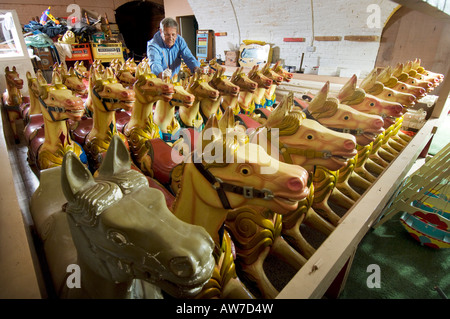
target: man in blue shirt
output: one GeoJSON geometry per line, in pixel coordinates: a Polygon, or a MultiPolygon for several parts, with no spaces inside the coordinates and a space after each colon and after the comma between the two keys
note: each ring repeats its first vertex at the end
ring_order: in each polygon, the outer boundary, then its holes
{"type": "Polygon", "coordinates": [[[161,78],[166,77],[171,77],[179,72],[182,59],[192,72],[195,72],[200,66],[200,62],[194,57],[183,38],[177,34],[178,26],[177,22],[172,18],[167,17],[161,21],[159,30],[150,41],[147,42],[147,56],[149,59],[149,65],[153,74],[154,74],[161,78]]]}

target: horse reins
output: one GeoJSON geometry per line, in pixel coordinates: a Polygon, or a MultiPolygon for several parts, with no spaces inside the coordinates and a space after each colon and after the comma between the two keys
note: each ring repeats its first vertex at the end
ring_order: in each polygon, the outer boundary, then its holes
{"type": "Polygon", "coordinates": [[[38,97],[40,102],[47,110],[48,111],[51,118],[53,122],[60,121],[64,121],[68,119],[66,119],[56,120],[54,117],[52,112],[63,113],[65,112],[65,108],[63,107],[52,106],[48,106],[42,99],[40,96],[38,97]]]}

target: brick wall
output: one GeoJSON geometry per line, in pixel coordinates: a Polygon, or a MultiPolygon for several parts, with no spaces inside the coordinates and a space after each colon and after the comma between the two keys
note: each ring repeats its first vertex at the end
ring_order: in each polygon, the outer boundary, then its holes
{"type": "Polygon", "coordinates": [[[280,59],[287,65],[295,66],[298,70],[304,52],[303,66],[306,73],[312,73],[312,67],[320,66],[319,71],[332,75],[338,75],[341,69],[350,69],[355,72],[359,70],[362,76],[368,73],[374,66],[380,42],[356,42],[344,40],[345,35],[371,35],[380,36],[385,22],[398,5],[390,0],[361,0],[357,1],[337,0],[268,0],[261,1],[255,0],[238,1],[234,0],[187,0],[195,15],[201,29],[211,29],[217,32],[227,32],[227,36],[216,38],[216,53],[223,59],[225,50],[235,50],[239,48],[239,44],[245,39],[260,40],[271,44],[274,49],[273,62],[280,59]],[[377,5],[380,9],[380,27],[369,28],[367,21],[369,17],[374,11],[367,11],[369,5],[377,5]],[[341,36],[341,41],[313,41],[313,36],[341,36]],[[283,38],[305,38],[306,42],[284,42],[283,38]],[[310,46],[314,46],[316,51],[310,52],[306,49],[310,46]]]}

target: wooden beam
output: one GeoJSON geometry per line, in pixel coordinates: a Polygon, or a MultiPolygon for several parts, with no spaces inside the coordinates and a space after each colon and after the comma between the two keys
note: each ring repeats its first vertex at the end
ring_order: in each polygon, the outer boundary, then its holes
{"type": "Polygon", "coordinates": [[[313,38],[315,39],[313,40],[320,41],[341,41],[342,37],[338,36],[317,36],[313,38]]]}
{"type": "Polygon", "coordinates": [[[374,42],[379,41],[379,36],[371,35],[373,36],[355,35],[346,35],[348,36],[344,36],[344,40],[350,41],[365,42],[374,42]]]}

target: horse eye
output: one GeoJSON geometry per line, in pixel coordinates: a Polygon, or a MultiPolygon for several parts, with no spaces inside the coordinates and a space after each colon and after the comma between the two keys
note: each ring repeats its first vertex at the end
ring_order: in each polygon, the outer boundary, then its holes
{"type": "Polygon", "coordinates": [[[400,88],[403,90],[407,89],[403,86],[400,88]]]}
{"type": "Polygon", "coordinates": [[[371,104],[370,102],[370,106],[373,106],[371,107],[375,106],[375,103],[372,102],[371,104]]]}
{"type": "Polygon", "coordinates": [[[389,97],[393,95],[391,94],[390,92],[388,95],[389,97]]]}
{"type": "Polygon", "coordinates": [[[128,243],[128,241],[124,234],[121,233],[116,231],[112,231],[108,233],[108,239],[120,246],[128,243]]]}
{"type": "Polygon", "coordinates": [[[310,140],[314,139],[313,138],[313,135],[307,135],[307,139],[310,140]]]}
{"type": "Polygon", "coordinates": [[[349,120],[349,116],[344,116],[344,120],[349,120]]]}
{"type": "Polygon", "coordinates": [[[250,172],[249,168],[245,167],[241,168],[241,173],[244,175],[248,175],[250,172]]]}

